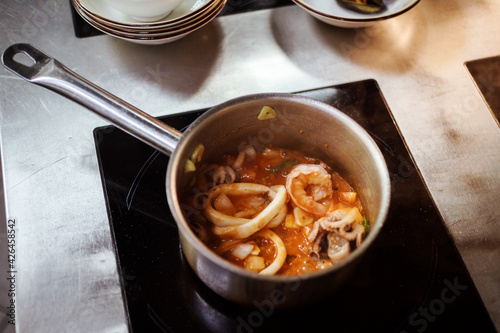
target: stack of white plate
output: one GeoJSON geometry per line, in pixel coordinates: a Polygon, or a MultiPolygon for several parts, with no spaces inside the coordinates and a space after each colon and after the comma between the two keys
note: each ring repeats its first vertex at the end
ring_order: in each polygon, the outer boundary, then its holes
{"type": "Polygon", "coordinates": [[[75,10],[84,20],[97,29],[109,35],[135,43],[152,45],[169,43],[179,39],[200,28],[208,23],[218,15],[224,7],[228,0],[184,0],[166,17],[150,22],[141,21],[133,17],[127,15],[111,7],[104,0],[71,0],[73,6],[75,10]]]}

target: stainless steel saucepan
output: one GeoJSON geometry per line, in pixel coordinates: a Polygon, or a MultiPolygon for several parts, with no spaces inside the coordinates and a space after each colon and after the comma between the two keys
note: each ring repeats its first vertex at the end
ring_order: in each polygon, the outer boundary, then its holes
{"type": "Polygon", "coordinates": [[[390,199],[390,179],[385,161],[377,146],[363,128],[339,110],[313,99],[289,94],[273,93],[250,95],[230,100],[212,108],[199,117],[183,134],[95,85],[73,72],[56,60],[27,44],[14,44],[5,51],[2,58],[5,67],[32,83],[45,87],[78,103],[149,145],[170,156],[166,178],[166,192],[169,206],[177,224],[182,248],[186,260],[200,279],[209,287],[223,297],[237,303],[249,305],[270,302],[276,307],[289,307],[310,303],[328,295],[340,286],[362,256],[370,247],[382,227],[388,211],[390,199]],[[200,142],[205,148],[203,159],[209,161],[216,156],[229,152],[235,152],[245,144],[253,144],[257,149],[270,145],[297,150],[321,159],[332,166],[354,186],[360,197],[372,229],[363,243],[344,261],[330,269],[300,276],[262,276],[232,265],[210,251],[196,236],[190,228],[188,220],[190,212],[182,203],[183,194],[188,185],[190,173],[185,173],[184,165],[200,142]],[[259,121],[258,116],[263,106],[269,106],[276,110],[276,117],[259,121]],[[27,55],[34,62],[28,65],[16,60],[19,53],[27,55]]]}

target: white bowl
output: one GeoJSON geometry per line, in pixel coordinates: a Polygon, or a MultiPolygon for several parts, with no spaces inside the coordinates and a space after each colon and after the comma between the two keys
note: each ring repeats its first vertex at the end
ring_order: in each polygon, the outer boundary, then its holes
{"type": "Polygon", "coordinates": [[[84,8],[78,7],[74,0],[72,0],[76,11],[83,17],[84,16],[91,20],[92,22],[103,26],[113,31],[132,35],[143,36],[147,35],[148,36],[162,35],[166,33],[174,32],[178,32],[190,27],[197,22],[202,21],[208,16],[212,16],[213,12],[220,7],[223,0],[215,0],[210,2],[210,5],[205,7],[203,11],[201,11],[196,15],[189,16],[187,19],[179,21],[175,24],[170,25],[136,29],[135,26],[128,27],[118,26],[104,19],[99,16],[85,10],[84,8]]]}
{"type": "Polygon", "coordinates": [[[176,26],[182,22],[189,20],[199,15],[204,12],[216,2],[216,0],[184,0],[167,16],[159,20],[151,22],[143,22],[136,19],[109,6],[101,0],[72,0],[74,7],[78,7],[81,11],[94,18],[116,28],[126,28],[136,30],[143,30],[160,29],[166,27],[176,26]]]}
{"type": "Polygon", "coordinates": [[[115,9],[128,15],[140,21],[147,22],[155,21],[164,17],[173,11],[173,9],[179,5],[183,0],[104,0],[107,4],[115,9]]]}
{"type": "Polygon", "coordinates": [[[134,43],[149,45],[156,45],[169,43],[177,40],[204,26],[214,19],[222,10],[228,0],[215,0],[212,5],[195,18],[189,21],[185,22],[175,27],[170,27],[147,31],[129,32],[109,26],[104,22],[99,20],[94,17],[90,16],[79,7],[76,2],[78,0],[71,0],[76,12],[84,19],[84,20],[95,28],[111,36],[134,43]]]}
{"type": "Polygon", "coordinates": [[[421,0],[384,0],[385,8],[379,12],[375,13],[362,13],[346,8],[339,4],[337,0],[292,0],[298,5],[314,17],[328,24],[345,28],[356,28],[368,26],[380,21],[389,19],[400,15],[406,12],[418,4],[421,0]]]}

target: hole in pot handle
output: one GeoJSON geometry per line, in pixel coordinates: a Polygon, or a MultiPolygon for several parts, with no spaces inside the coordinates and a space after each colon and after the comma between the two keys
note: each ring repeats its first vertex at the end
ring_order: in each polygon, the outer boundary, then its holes
{"type": "Polygon", "coordinates": [[[75,73],[55,59],[47,55],[29,44],[14,44],[5,50],[2,56],[2,62],[6,68],[30,82],[46,88],[82,105],[121,129],[163,153],[170,155],[175,149],[182,133],[135,107],[108,92],[75,73]],[[15,56],[23,53],[33,60],[33,65],[29,66],[16,61],[15,56]]]}

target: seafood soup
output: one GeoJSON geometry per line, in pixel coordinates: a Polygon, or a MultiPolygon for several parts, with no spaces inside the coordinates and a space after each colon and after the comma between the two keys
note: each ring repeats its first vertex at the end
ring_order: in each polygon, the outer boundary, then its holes
{"type": "Polygon", "coordinates": [[[183,201],[196,213],[190,215],[189,222],[192,230],[212,251],[233,264],[262,275],[294,275],[312,272],[334,266],[343,260],[361,244],[369,231],[369,224],[364,215],[363,208],[356,192],[342,177],[322,161],[291,150],[270,147],[258,152],[251,146],[245,146],[239,153],[223,155],[215,164],[200,164],[195,170],[192,179],[192,191],[183,201]]]}

